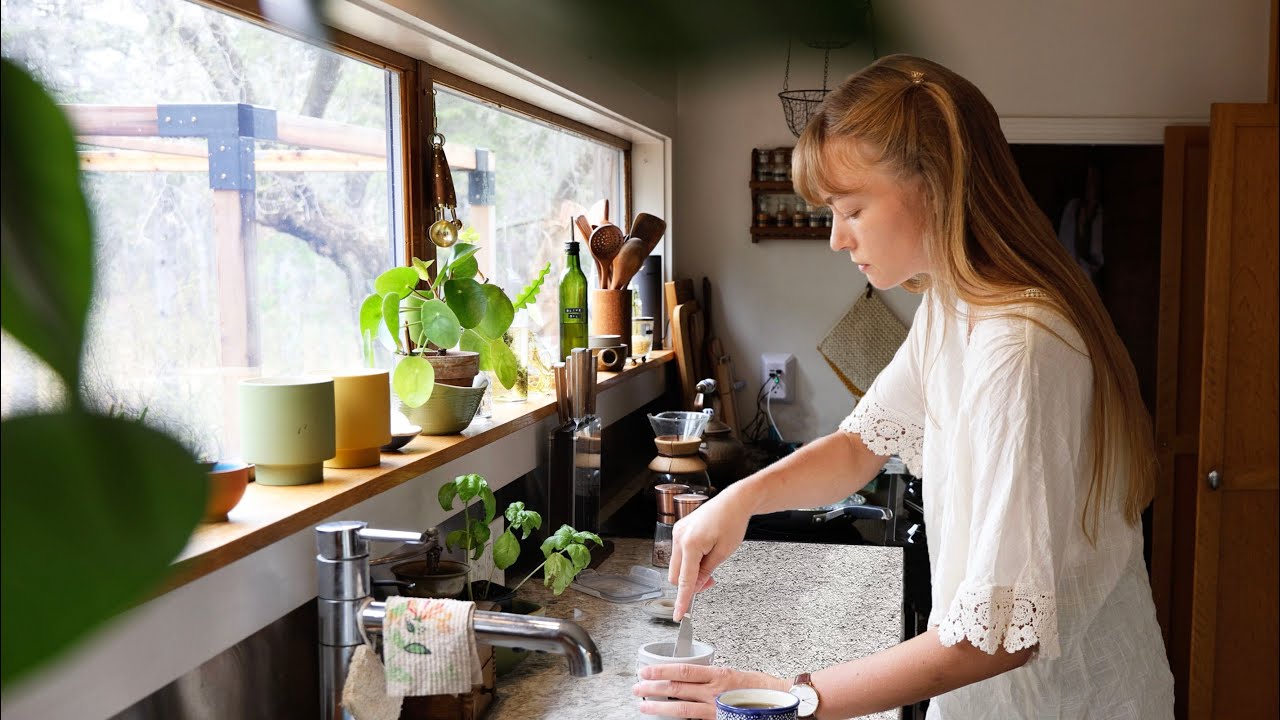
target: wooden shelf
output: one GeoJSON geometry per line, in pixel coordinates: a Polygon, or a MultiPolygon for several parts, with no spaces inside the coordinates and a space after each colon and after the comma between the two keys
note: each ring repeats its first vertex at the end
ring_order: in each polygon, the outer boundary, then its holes
{"type": "Polygon", "coordinates": [[[764,192],[795,193],[793,182],[791,180],[777,181],[753,181],[748,182],[751,190],[764,192]]]}
{"type": "Polygon", "coordinates": [[[762,240],[790,239],[811,240],[826,240],[830,238],[831,228],[827,227],[769,227],[751,226],[750,233],[753,244],[762,240]]]}

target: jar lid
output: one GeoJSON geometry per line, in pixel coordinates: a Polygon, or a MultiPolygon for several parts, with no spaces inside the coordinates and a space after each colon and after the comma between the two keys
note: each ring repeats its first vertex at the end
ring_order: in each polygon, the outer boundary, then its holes
{"type": "Polygon", "coordinates": [[[675,509],[673,498],[678,495],[691,492],[691,486],[680,483],[664,483],[654,486],[655,495],[657,500],[658,512],[661,515],[674,515],[675,509]]]}
{"type": "Polygon", "coordinates": [[[675,512],[677,520],[683,518],[695,510],[708,500],[707,495],[689,493],[674,496],[675,512]]]}

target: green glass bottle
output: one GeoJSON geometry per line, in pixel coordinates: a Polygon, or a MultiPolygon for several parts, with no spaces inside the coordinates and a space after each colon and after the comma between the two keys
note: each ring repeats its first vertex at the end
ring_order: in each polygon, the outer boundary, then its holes
{"type": "Polygon", "coordinates": [[[559,319],[560,351],[560,361],[564,361],[574,348],[588,348],[588,330],[587,279],[581,268],[579,242],[571,241],[566,244],[567,259],[565,270],[560,280],[559,289],[560,312],[559,319]]]}

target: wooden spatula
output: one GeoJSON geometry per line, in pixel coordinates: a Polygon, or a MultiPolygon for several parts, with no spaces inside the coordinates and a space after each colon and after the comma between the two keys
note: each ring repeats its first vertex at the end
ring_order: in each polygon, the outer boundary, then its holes
{"type": "Polygon", "coordinates": [[[630,229],[629,236],[639,238],[645,243],[645,255],[652,253],[659,243],[665,233],[667,223],[662,219],[647,213],[642,212],[637,214],[630,229]]]}

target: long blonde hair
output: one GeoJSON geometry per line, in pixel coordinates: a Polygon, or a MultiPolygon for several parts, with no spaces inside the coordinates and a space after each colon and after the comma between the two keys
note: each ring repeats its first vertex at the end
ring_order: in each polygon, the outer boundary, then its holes
{"type": "Polygon", "coordinates": [[[1092,476],[1081,517],[1081,528],[1091,540],[1096,537],[1099,511],[1122,498],[1124,517],[1135,525],[1154,494],[1156,467],[1150,418],[1140,397],[1135,369],[1093,285],[1058,242],[1052,227],[1023,184],[993,107],[973,84],[937,63],[904,54],[881,58],[831,91],[806,125],[793,154],[795,189],[810,202],[823,205],[830,196],[854,190],[840,185],[841,170],[859,162],[851,153],[904,180],[919,179],[925,195],[924,250],[932,272],[903,283],[909,291],[935,291],[943,308],[954,309],[956,298],[999,315],[1017,315],[1014,306],[1032,304],[1056,312],[1072,324],[1085,343],[1094,375],[1091,424],[1092,476]]]}

